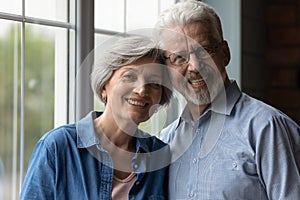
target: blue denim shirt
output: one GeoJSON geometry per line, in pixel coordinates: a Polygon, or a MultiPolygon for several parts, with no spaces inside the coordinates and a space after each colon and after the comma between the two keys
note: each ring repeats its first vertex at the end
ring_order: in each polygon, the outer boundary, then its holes
{"type": "MultiPolygon", "coordinates": [[[[101,113],[91,112],[84,118],[75,124],[65,125],[55,129],[44,135],[37,144],[32,155],[28,170],[21,191],[20,198],[25,200],[34,199],[42,200],[43,199],[86,200],[88,199],[107,200],[111,199],[112,188],[113,170],[112,160],[108,152],[103,149],[95,136],[93,121],[101,113]]],[[[168,149],[166,145],[155,137],[138,130],[136,142],[136,146],[137,152],[132,160],[132,165],[137,178],[129,193],[129,199],[149,199],[153,200],[167,199],[167,175],[168,169],[165,164],[157,166],[163,166],[154,168],[151,164],[161,162],[168,162],[168,149]],[[150,152],[154,152],[159,149],[164,151],[159,152],[160,157],[152,156],[150,152]]]]}
{"type": "Polygon", "coordinates": [[[221,200],[225,199],[232,200],[291,200],[300,199],[300,127],[283,113],[241,92],[235,81],[226,89],[225,110],[218,102],[204,113],[197,121],[193,121],[187,108],[178,120],[162,131],[161,135],[163,140],[170,143],[173,162],[170,167],[169,192],[169,199],[221,200]]]}

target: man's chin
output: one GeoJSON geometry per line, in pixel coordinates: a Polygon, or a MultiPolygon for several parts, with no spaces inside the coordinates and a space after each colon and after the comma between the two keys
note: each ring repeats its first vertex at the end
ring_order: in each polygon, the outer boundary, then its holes
{"type": "Polygon", "coordinates": [[[189,102],[187,103],[193,104],[197,106],[205,106],[210,104],[212,102],[210,100],[206,100],[194,98],[190,98],[186,100],[189,102]]]}
{"type": "Polygon", "coordinates": [[[184,96],[186,100],[190,103],[194,104],[195,105],[201,106],[210,104],[211,103],[209,93],[196,93],[198,94],[192,93],[188,93],[186,92],[184,96]]]}

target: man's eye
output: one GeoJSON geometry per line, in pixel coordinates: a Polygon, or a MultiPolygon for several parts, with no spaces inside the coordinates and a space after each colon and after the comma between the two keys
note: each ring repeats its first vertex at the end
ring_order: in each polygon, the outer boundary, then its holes
{"type": "Polygon", "coordinates": [[[188,54],[186,53],[178,53],[174,55],[176,56],[175,57],[178,59],[186,59],[188,54]]]}
{"type": "Polygon", "coordinates": [[[173,54],[173,60],[174,62],[179,61],[186,60],[187,58],[186,54],[173,54]]]}

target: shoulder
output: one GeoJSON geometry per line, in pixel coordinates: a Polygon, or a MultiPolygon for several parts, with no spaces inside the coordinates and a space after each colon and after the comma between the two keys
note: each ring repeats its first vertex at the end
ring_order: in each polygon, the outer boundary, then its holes
{"type": "Polygon", "coordinates": [[[180,120],[180,118],[177,118],[177,119],[167,126],[162,130],[161,129],[160,135],[160,139],[165,142],[168,143],[170,142],[175,135],[176,128],[178,127],[180,120]]]}
{"type": "Polygon", "coordinates": [[[244,116],[250,120],[253,119],[268,121],[271,121],[276,118],[283,119],[291,120],[288,116],[281,111],[274,107],[265,103],[266,102],[261,101],[250,96],[245,94],[242,94],[241,98],[236,104],[234,112],[235,112],[240,116],[244,116]]]}
{"type": "Polygon", "coordinates": [[[284,133],[299,134],[299,125],[293,121],[290,117],[278,109],[261,101],[247,95],[243,94],[240,99],[237,103],[235,107],[234,112],[232,115],[237,121],[238,118],[239,123],[238,123],[241,129],[245,129],[247,130],[252,129],[252,132],[256,135],[263,132],[267,132],[275,134],[276,133],[284,133]]]}
{"type": "Polygon", "coordinates": [[[72,144],[76,144],[77,139],[77,135],[76,128],[75,124],[66,124],[68,125],[64,125],[51,130],[50,131],[43,135],[39,142],[40,143],[42,143],[49,148],[56,148],[60,146],[64,147],[64,146],[72,144]]]}

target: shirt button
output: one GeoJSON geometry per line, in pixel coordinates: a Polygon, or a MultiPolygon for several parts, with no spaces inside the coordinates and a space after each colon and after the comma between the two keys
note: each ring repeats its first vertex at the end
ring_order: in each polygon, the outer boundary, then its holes
{"type": "Polygon", "coordinates": [[[139,185],[140,182],[138,181],[134,184],[139,185]]]}
{"type": "Polygon", "coordinates": [[[197,159],[195,157],[192,162],[195,164],[197,163],[197,159]]]}
{"type": "Polygon", "coordinates": [[[238,165],[236,161],[235,160],[232,164],[232,166],[235,170],[236,169],[238,165]]]}
{"type": "Polygon", "coordinates": [[[191,191],[189,194],[189,197],[193,197],[194,195],[193,191],[192,193],[191,191]]]}
{"type": "Polygon", "coordinates": [[[137,169],[138,168],[138,164],[134,164],[133,168],[134,166],[134,169],[137,169]]]}

